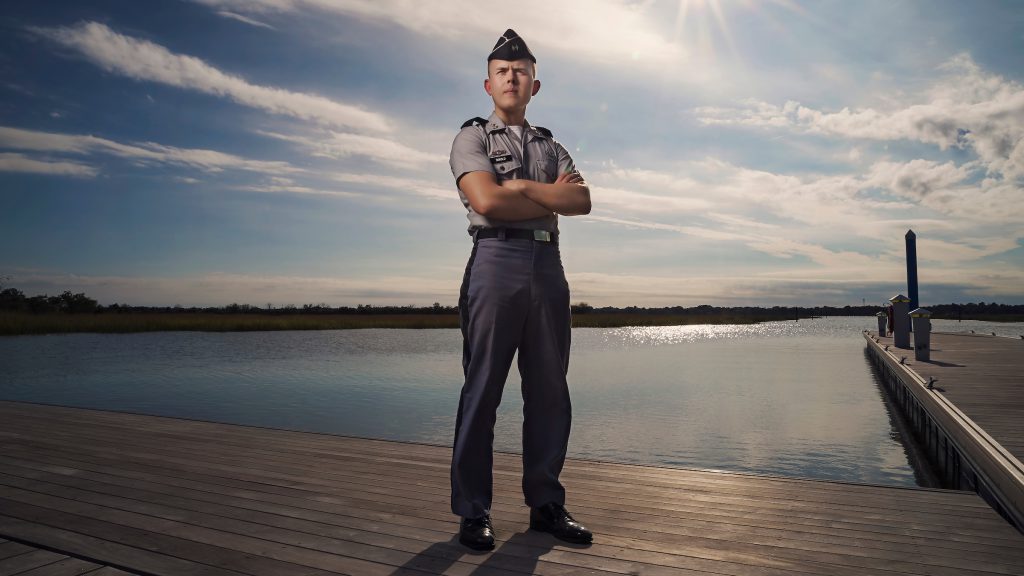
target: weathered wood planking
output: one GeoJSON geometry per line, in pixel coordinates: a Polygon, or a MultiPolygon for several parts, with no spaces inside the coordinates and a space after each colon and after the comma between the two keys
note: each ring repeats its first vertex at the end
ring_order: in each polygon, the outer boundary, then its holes
{"type": "Polygon", "coordinates": [[[865,332],[869,352],[878,363],[889,390],[910,420],[916,436],[948,486],[977,492],[1024,532],[1024,465],[1012,448],[1021,444],[1019,419],[1023,408],[1020,352],[1024,351],[1024,341],[990,336],[936,333],[929,360],[915,360],[913,351],[894,347],[891,338],[879,338],[875,333],[865,332]]]}
{"type": "Polygon", "coordinates": [[[88,560],[150,574],[302,574],[490,574],[827,575],[892,574],[979,575],[1024,573],[1024,538],[972,493],[888,487],[570,460],[564,474],[571,511],[597,533],[594,546],[563,545],[549,536],[528,531],[528,511],[521,501],[519,456],[496,454],[494,517],[499,543],[494,553],[471,553],[456,544],[457,519],[449,513],[448,448],[97,411],[0,402],[0,535],[88,560]]]}
{"type": "MultiPolygon", "coordinates": [[[[926,380],[936,378],[935,386],[962,411],[1019,460],[1024,460],[1024,340],[987,335],[932,333],[930,361],[916,361],[912,350],[905,350],[908,365],[926,380]]],[[[891,338],[881,338],[881,342],[892,345],[891,338]]]]}
{"type": "Polygon", "coordinates": [[[77,558],[0,538],[0,576],[124,576],[132,573],[77,558]]]}

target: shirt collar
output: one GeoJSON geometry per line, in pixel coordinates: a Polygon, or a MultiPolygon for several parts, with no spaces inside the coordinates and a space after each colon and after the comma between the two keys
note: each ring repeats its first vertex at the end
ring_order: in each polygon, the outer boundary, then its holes
{"type": "MultiPolygon", "coordinates": [[[[486,126],[487,132],[490,133],[506,130],[507,126],[501,119],[496,112],[492,112],[488,119],[486,126]]],[[[528,121],[524,119],[524,134],[528,135],[530,140],[537,138],[545,139],[547,136],[535,129],[528,121]]]]}

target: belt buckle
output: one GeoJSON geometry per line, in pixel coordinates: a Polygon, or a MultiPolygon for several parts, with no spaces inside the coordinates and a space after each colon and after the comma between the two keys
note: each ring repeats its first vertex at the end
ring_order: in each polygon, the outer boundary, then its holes
{"type": "Polygon", "coordinates": [[[551,242],[551,232],[544,230],[533,230],[534,241],[551,242]]]}

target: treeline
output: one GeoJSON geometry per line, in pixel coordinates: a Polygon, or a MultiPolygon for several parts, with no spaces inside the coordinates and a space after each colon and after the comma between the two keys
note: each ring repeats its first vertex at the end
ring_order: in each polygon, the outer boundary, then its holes
{"type": "Polygon", "coordinates": [[[292,314],[390,315],[458,314],[457,306],[444,306],[439,303],[424,307],[409,306],[383,306],[365,305],[332,307],[325,304],[288,305],[277,307],[271,304],[263,306],[233,303],[229,305],[216,307],[153,306],[137,306],[117,303],[105,306],[82,293],[72,294],[69,290],[57,296],[40,295],[27,297],[19,290],[12,288],[0,289],[0,311],[30,312],[34,314],[57,313],[79,314],[126,313],[221,314],[243,314],[288,315],[292,314]]]}
{"type": "Polygon", "coordinates": [[[979,302],[980,303],[954,304],[947,304],[930,306],[926,308],[932,312],[932,318],[960,320],[958,319],[998,319],[1005,320],[1009,318],[1013,318],[1018,321],[1024,321],[1024,305],[1008,305],[1004,304],[979,302]]]}
{"type": "Polygon", "coordinates": [[[747,306],[733,307],[724,307],[705,305],[690,307],[677,306],[669,307],[655,307],[649,308],[632,306],[623,308],[613,307],[595,307],[584,302],[572,305],[572,313],[577,314],[622,314],[660,316],[705,316],[709,317],[724,316],[756,318],[758,320],[780,320],[832,316],[862,316],[873,315],[882,310],[880,306],[854,306],[834,307],[830,306],[812,307],[786,307],[782,306],[764,307],[747,306]]]}
{"type": "Polygon", "coordinates": [[[67,290],[58,296],[39,295],[27,297],[19,290],[12,288],[0,289],[0,310],[13,311],[25,311],[33,313],[94,313],[103,309],[94,299],[88,297],[83,293],[74,294],[67,290]]]}
{"type": "MultiPolygon", "coordinates": [[[[643,315],[730,316],[751,317],[760,320],[777,320],[837,316],[871,316],[881,311],[885,311],[886,307],[870,305],[834,307],[830,306],[808,307],[719,307],[707,305],[688,307],[641,308],[635,307],[619,308],[609,307],[595,308],[584,303],[573,305],[573,312],[577,314],[596,313],[626,313],[643,315]]],[[[926,307],[935,319],[988,319],[1024,321],[1024,305],[1013,305],[979,302],[979,303],[927,305],[926,307]]]]}
{"type": "MultiPolygon", "coordinates": [[[[35,314],[59,313],[74,314],[161,313],[171,314],[320,315],[458,315],[458,306],[446,306],[436,302],[429,306],[385,306],[362,304],[355,306],[330,306],[325,303],[275,306],[269,303],[263,306],[234,303],[225,306],[203,307],[161,306],[137,306],[117,303],[105,306],[83,293],[64,292],[55,296],[43,295],[27,296],[20,290],[0,284],[0,311],[28,312],[35,314]]],[[[835,316],[869,316],[885,309],[874,305],[851,306],[787,307],[782,306],[766,307],[722,307],[706,305],[691,307],[594,307],[584,301],[571,305],[573,315],[627,314],[633,316],[702,316],[711,319],[717,316],[742,317],[763,321],[835,316]]],[[[1024,305],[1012,305],[980,302],[963,304],[947,304],[928,306],[935,318],[951,319],[1024,317],[1024,305]]]]}

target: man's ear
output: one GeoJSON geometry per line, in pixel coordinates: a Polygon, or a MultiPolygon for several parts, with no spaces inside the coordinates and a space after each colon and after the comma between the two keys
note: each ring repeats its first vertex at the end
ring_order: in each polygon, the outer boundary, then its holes
{"type": "Polygon", "coordinates": [[[534,80],[533,83],[532,91],[531,95],[536,95],[539,91],[541,86],[541,82],[538,80],[534,80]]]}
{"type": "Polygon", "coordinates": [[[489,95],[493,94],[492,93],[491,85],[489,79],[489,78],[488,78],[484,80],[484,86],[485,92],[489,95]]]}

